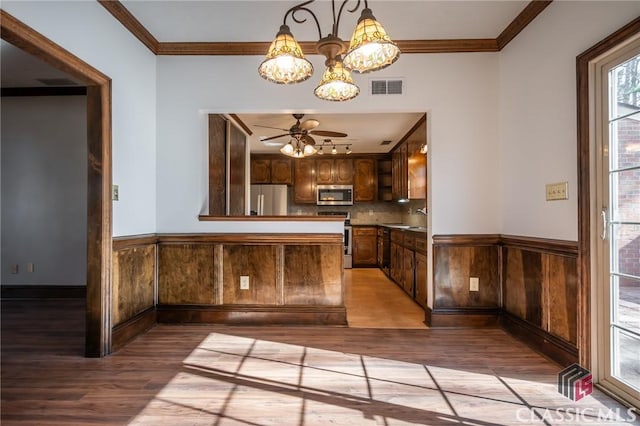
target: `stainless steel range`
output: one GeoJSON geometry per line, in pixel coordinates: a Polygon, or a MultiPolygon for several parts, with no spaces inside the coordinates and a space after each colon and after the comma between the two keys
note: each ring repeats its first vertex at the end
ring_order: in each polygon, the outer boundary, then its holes
{"type": "Polygon", "coordinates": [[[340,215],[345,217],[345,222],[343,235],[344,255],[344,269],[352,269],[352,227],[350,224],[350,212],[346,211],[323,211],[316,214],[320,215],[335,216],[340,215]]]}

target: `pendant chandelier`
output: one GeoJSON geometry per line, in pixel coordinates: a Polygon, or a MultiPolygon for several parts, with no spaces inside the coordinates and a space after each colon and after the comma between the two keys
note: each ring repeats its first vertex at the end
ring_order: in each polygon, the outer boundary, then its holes
{"type": "MultiPolygon", "coordinates": [[[[307,22],[295,14],[306,11],[314,20],[318,30],[319,40],[316,44],[316,50],[326,57],[325,64],[326,68],[320,82],[314,92],[318,98],[331,101],[344,101],[355,98],[359,93],[359,89],[352,79],[350,72],[365,73],[382,69],[392,64],[398,59],[400,51],[396,44],[391,40],[382,25],[376,20],[368,6],[368,1],[364,0],[364,6],[348,47],[338,36],[339,22],[348,0],[342,1],[336,15],[335,0],[331,1],[333,16],[332,33],[322,38],[319,21],[313,11],[307,7],[316,0],[309,0],[292,7],[285,13],[283,23],[258,70],[261,77],[279,84],[288,84],[306,81],[313,73],[313,66],[305,57],[300,46],[293,36],[286,22],[290,14],[295,23],[307,22]]],[[[362,0],[357,0],[355,6],[347,11],[353,14],[360,6],[362,0]]]]}

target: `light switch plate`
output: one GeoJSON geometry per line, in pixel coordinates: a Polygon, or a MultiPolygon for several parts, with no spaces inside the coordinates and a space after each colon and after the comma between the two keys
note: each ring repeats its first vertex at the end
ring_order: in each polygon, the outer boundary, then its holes
{"type": "Polygon", "coordinates": [[[568,200],[568,182],[561,182],[559,183],[546,184],[546,201],[561,200],[568,200]]]}
{"type": "Polygon", "coordinates": [[[112,200],[114,201],[118,201],[119,199],[119,186],[117,185],[112,185],[112,200]]]}

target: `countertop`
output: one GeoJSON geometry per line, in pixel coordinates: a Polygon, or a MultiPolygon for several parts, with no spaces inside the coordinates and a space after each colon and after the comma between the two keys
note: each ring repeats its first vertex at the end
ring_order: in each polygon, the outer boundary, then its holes
{"type": "Polygon", "coordinates": [[[416,226],[401,224],[395,224],[375,223],[371,224],[361,223],[351,223],[352,226],[357,227],[372,227],[379,226],[386,227],[392,229],[403,230],[421,233],[427,233],[427,227],[416,226]]]}

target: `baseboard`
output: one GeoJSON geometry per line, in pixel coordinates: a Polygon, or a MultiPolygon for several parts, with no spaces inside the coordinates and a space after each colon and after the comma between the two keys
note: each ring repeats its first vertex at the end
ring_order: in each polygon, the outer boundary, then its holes
{"type": "Polygon", "coordinates": [[[428,308],[425,308],[425,323],[432,328],[469,328],[496,327],[499,325],[499,321],[501,310],[497,308],[428,308]]]}
{"type": "Polygon", "coordinates": [[[52,285],[2,285],[0,288],[0,297],[3,299],[67,299],[86,298],[86,286],[52,285]]]}
{"type": "Polygon", "coordinates": [[[503,312],[500,323],[503,329],[535,350],[563,366],[567,366],[578,362],[579,358],[579,352],[577,347],[507,312],[503,312]]]}
{"type": "Polygon", "coordinates": [[[156,311],[154,307],[151,307],[126,321],[112,328],[112,343],[111,348],[112,352],[119,350],[136,337],[152,328],[156,323],[156,311]]]}
{"type": "Polygon", "coordinates": [[[314,306],[310,307],[304,306],[292,306],[218,305],[214,306],[208,305],[157,305],[157,322],[162,323],[206,323],[230,325],[284,325],[347,326],[346,307],[314,306]]]}

